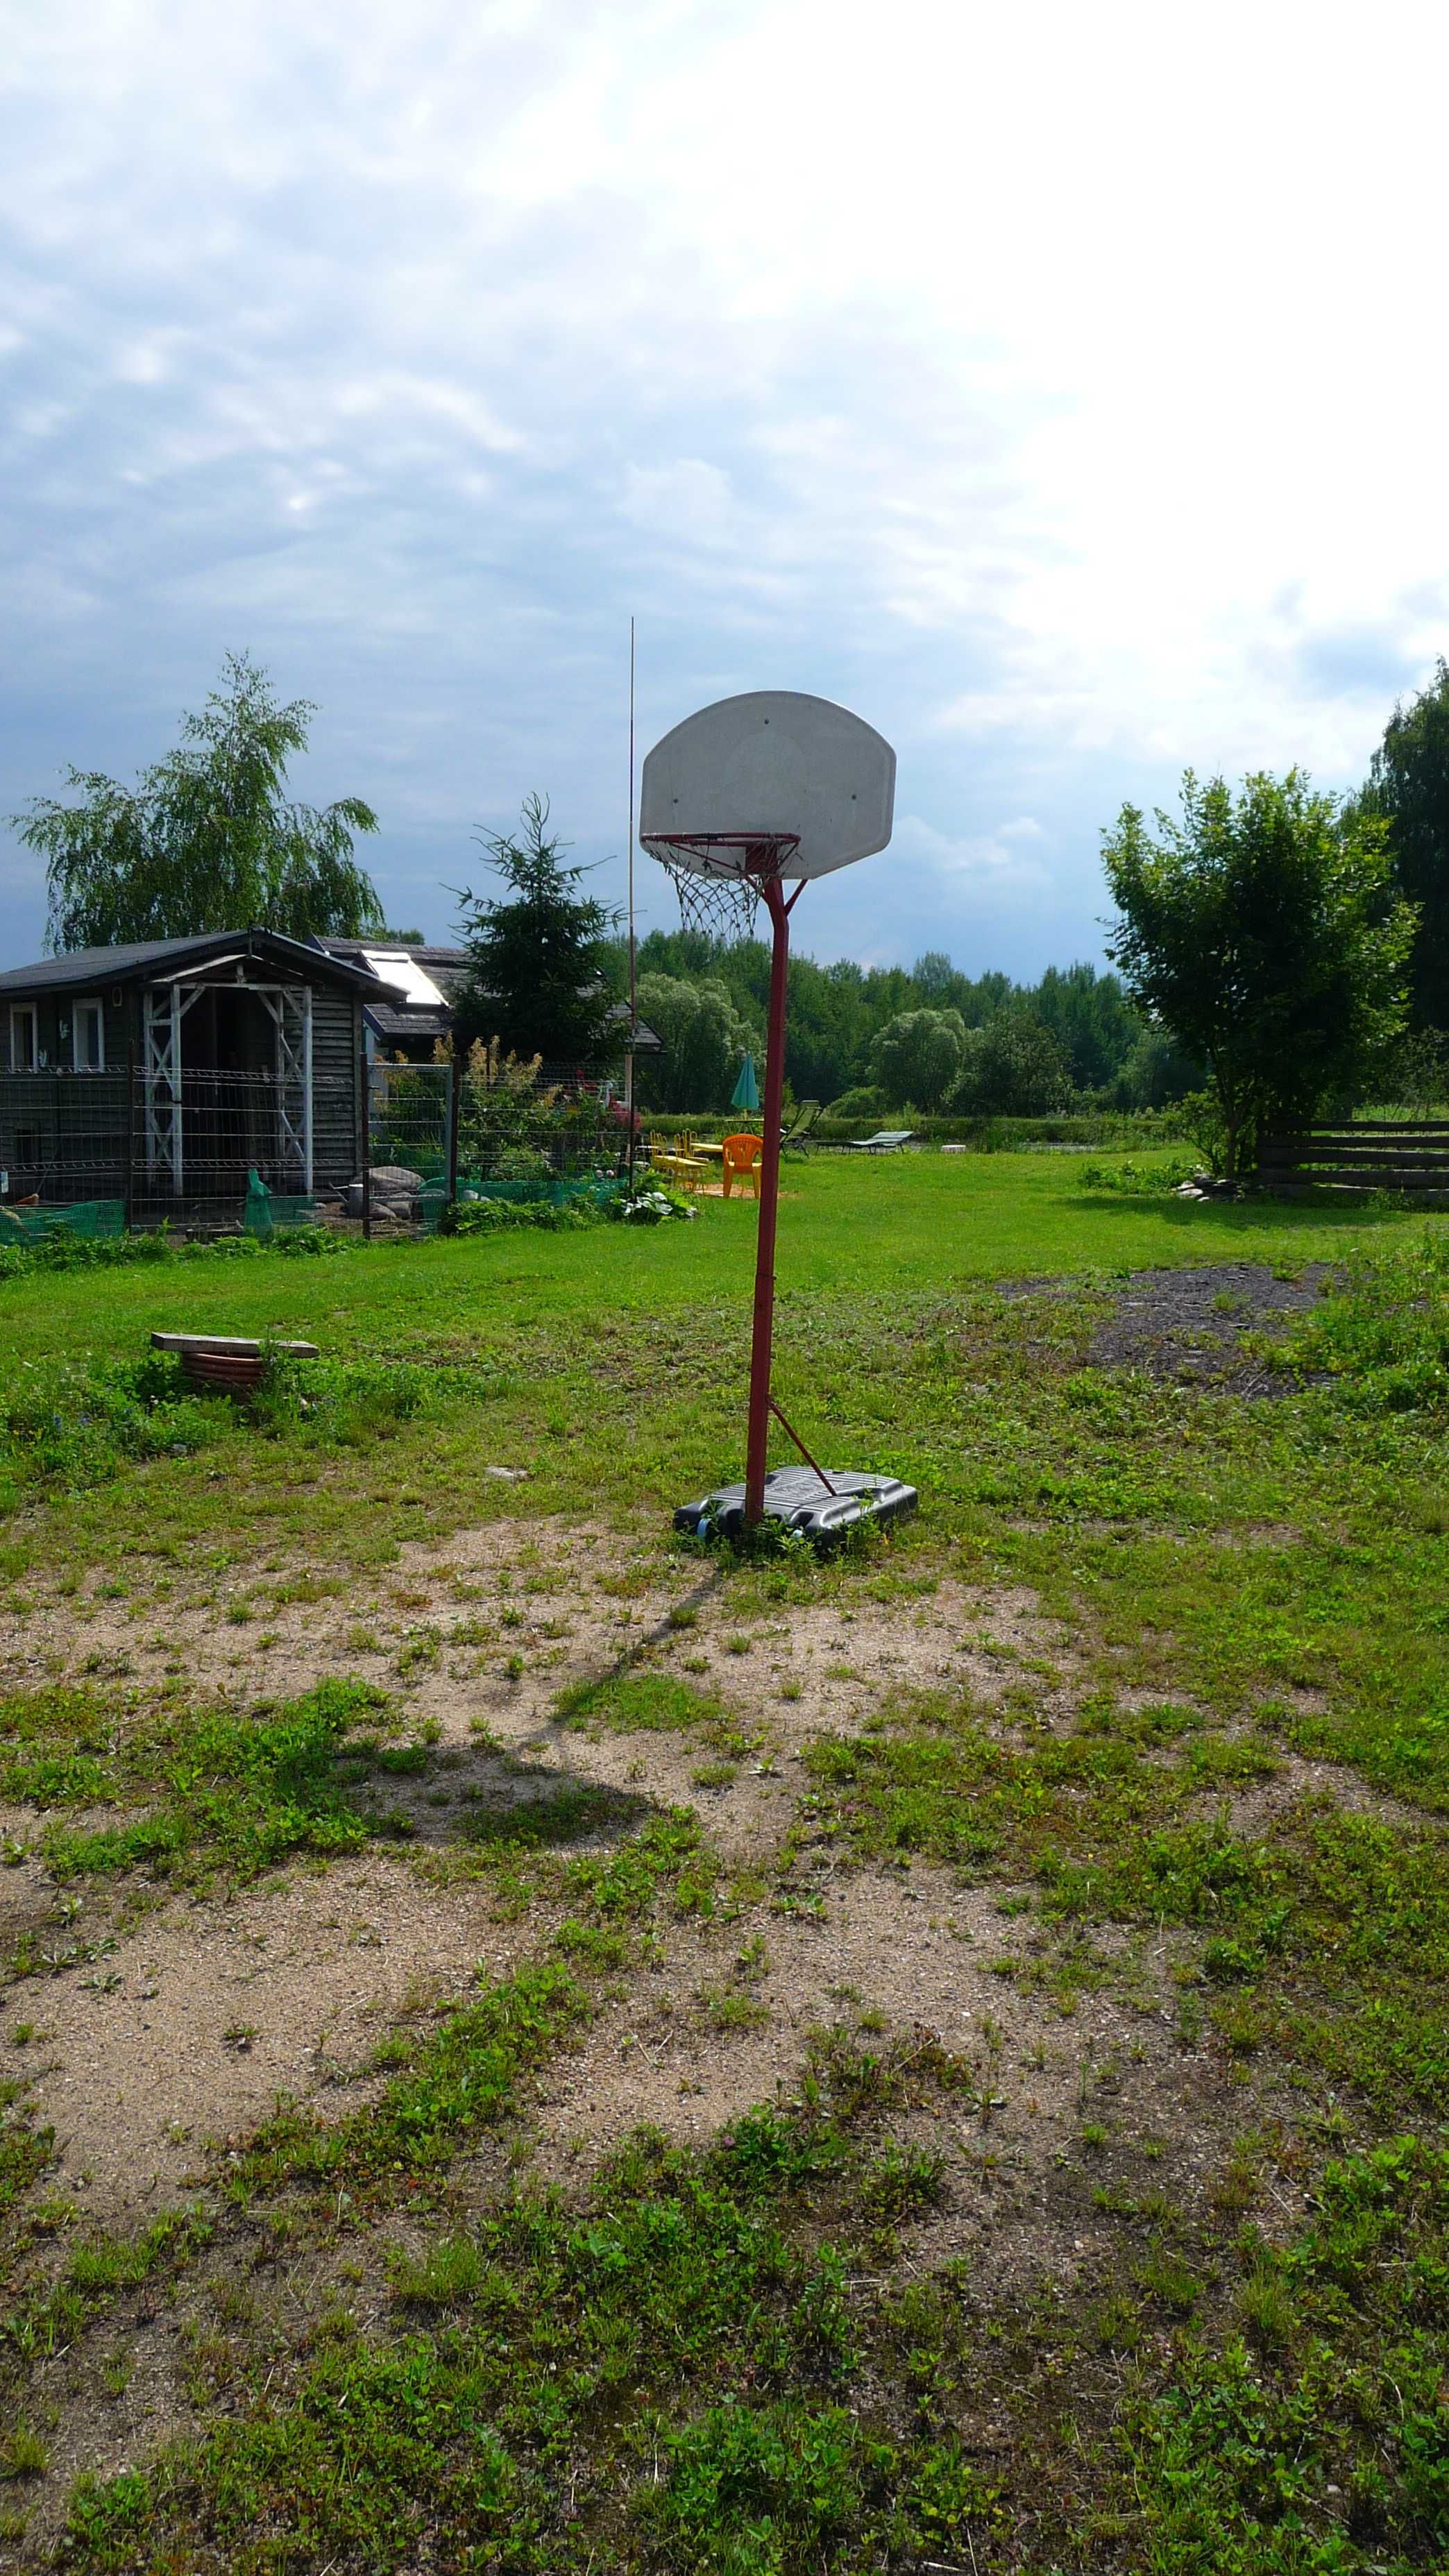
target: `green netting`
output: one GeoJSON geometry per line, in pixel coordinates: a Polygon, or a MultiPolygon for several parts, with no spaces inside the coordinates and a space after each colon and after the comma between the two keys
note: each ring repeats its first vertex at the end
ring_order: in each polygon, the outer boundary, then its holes
{"type": "Polygon", "coordinates": [[[262,1181],[254,1167],[249,1175],[243,1219],[244,1231],[264,1241],[277,1229],[312,1225],[316,1223],[316,1201],[312,1196],[274,1196],[262,1181]]]}
{"type": "Polygon", "coordinates": [[[100,1200],[59,1207],[5,1209],[2,1214],[15,1225],[7,1222],[0,1229],[0,1239],[36,1244],[60,1233],[83,1239],[117,1238],[124,1232],[124,1203],[119,1200],[100,1200]]]}

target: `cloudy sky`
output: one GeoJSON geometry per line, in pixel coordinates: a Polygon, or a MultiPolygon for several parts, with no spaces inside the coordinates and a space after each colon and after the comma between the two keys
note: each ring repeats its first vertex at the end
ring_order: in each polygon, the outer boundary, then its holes
{"type": "MultiPolygon", "coordinates": [[[[813,890],[796,921],[804,947],[907,962],[927,945],[1022,974],[1101,950],[1098,833],[1123,800],[1164,801],[1180,770],[1307,764],[1324,784],[1355,782],[1391,708],[1449,647],[1449,504],[1441,237],[1449,11],[1311,0],[1046,0],[1012,10],[965,0],[283,0],[0,0],[0,812],[56,788],[63,761],[127,774],[168,747],[230,647],[319,704],[304,792],[367,796],[384,826],[368,854],[393,919],[445,934],[476,826],[499,827],[536,786],[607,892],[624,886],[628,616],[637,616],[640,748],[698,704],[742,688],[796,686],[847,701],[898,745],[898,822],[892,851],[813,890]]],[[[0,837],[0,952],[13,961],[38,950],[44,893],[27,853],[0,837]]],[[[669,921],[667,890],[640,861],[641,920],[669,921]]]]}

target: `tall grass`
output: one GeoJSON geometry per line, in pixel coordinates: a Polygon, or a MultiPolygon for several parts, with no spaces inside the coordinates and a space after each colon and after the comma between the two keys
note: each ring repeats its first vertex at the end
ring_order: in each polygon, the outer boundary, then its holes
{"type": "Polygon", "coordinates": [[[0,1395],[0,1512],[44,1491],[81,1491],[108,1482],[129,1466],[162,1457],[183,1458],[235,1438],[241,1428],[318,1447],[357,1446],[418,1413],[433,1386],[426,1373],[405,1363],[296,1361],[278,1353],[266,1366],[260,1388],[241,1406],[227,1396],[192,1391],[174,1356],[150,1353],[136,1361],[19,1361],[0,1395]]]}

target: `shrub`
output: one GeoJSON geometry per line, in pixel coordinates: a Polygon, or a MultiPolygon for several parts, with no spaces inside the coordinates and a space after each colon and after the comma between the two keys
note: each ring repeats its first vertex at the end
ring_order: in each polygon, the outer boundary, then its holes
{"type": "Polygon", "coordinates": [[[445,1213],[440,1230],[461,1237],[523,1229],[572,1230],[588,1227],[617,1212],[616,1205],[583,1192],[556,1201],[551,1197],[512,1199],[485,1198],[460,1202],[445,1213]]]}
{"type": "Polygon", "coordinates": [[[479,1179],[545,1179],[566,1166],[576,1169],[590,1161],[611,1161],[617,1148],[618,1125],[603,1098],[589,1091],[567,1100],[560,1085],[540,1083],[541,1058],[525,1060],[479,1041],[473,1045],[459,1086],[458,1133],[460,1171],[479,1179]]]}
{"type": "Polygon", "coordinates": [[[843,1093],[829,1105],[827,1114],[831,1120],[849,1121],[878,1119],[885,1114],[888,1104],[884,1091],[875,1085],[857,1085],[843,1093]]]}
{"type": "Polygon", "coordinates": [[[1082,1164],[1080,1178],[1084,1187],[1137,1197],[1171,1194],[1192,1177],[1195,1166],[1191,1158],[1175,1156],[1156,1166],[1140,1166],[1128,1160],[1114,1166],[1091,1162],[1082,1164]]]}
{"type": "Polygon", "coordinates": [[[58,1229],[29,1248],[0,1243],[0,1281],[21,1281],[58,1272],[174,1262],[213,1264],[270,1257],[311,1258],[343,1253],[352,1248],[352,1239],[329,1228],[315,1225],[276,1228],[266,1239],[250,1235],[193,1241],[175,1238],[165,1226],[155,1232],[131,1232],[112,1237],[82,1238],[58,1229]]]}
{"type": "Polygon", "coordinates": [[[960,1076],[950,1093],[948,1107],[958,1111],[980,1111],[1036,1117],[1066,1104],[1071,1094],[1070,1064],[1059,1040],[1031,1011],[1012,1006],[999,1012],[984,1028],[969,1032],[960,1076]]]}

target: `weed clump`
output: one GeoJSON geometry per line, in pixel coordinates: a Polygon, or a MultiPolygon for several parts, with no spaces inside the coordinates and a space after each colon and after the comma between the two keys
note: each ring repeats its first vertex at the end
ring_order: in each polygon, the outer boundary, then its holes
{"type": "Polygon", "coordinates": [[[21,1363],[0,1399],[0,1511],[14,1508],[39,1492],[84,1491],[113,1480],[127,1468],[162,1459],[187,1459],[208,1448],[233,1442],[247,1430],[314,1448],[365,1447],[383,1438],[466,1372],[425,1372],[406,1363],[302,1361],[277,1353],[265,1355],[261,1385],[239,1406],[227,1395],[195,1392],[172,1354],[150,1353],[138,1361],[21,1363]]]}
{"type": "Polygon", "coordinates": [[[1441,1418],[1449,1409],[1449,1234],[1426,1227],[1422,1233],[1387,1249],[1355,1250],[1348,1261],[1346,1278],[1329,1292],[1300,1324],[1289,1354],[1300,1369],[1331,1372],[1343,1401],[1368,1414],[1420,1412],[1441,1418]]]}
{"type": "Polygon", "coordinates": [[[383,1704],[385,1694],[359,1680],[328,1679],[296,1701],[240,1711],[223,1705],[198,1711],[169,1705],[147,1718],[125,1715],[88,1691],[66,1688],[10,1697],[0,1709],[0,1795],[44,1809],[112,1803],[121,1810],[116,1822],[84,1832],[59,1821],[46,1826],[41,1843],[48,1870],[60,1882],[142,1868],[185,1883],[218,1868],[243,1883],[297,1851],[337,1852],[359,1847],[373,1829],[348,1800],[337,1762],[348,1732],[363,1714],[383,1704]]]}

